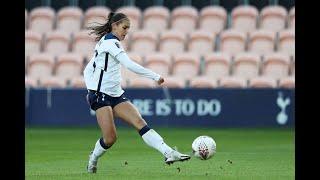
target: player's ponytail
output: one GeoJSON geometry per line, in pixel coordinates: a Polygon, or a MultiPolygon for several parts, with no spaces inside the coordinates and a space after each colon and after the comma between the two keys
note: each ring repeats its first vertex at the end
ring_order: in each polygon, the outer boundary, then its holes
{"type": "Polygon", "coordinates": [[[97,41],[98,41],[107,33],[113,32],[112,31],[112,24],[115,23],[117,24],[123,22],[121,21],[125,19],[129,20],[128,19],[126,15],[122,13],[118,13],[110,12],[108,16],[108,19],[106,23],[104,24],[96,23],[100,25],[89,27],[87,28],[92,31],[88,34],[94,34],[98,36],[94,39],[97,41]]]}

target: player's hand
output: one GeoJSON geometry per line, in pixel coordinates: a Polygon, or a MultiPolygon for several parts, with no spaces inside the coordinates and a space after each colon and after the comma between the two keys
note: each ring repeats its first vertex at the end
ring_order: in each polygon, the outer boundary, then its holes
{"type": "Polygon", "coordinates": [[[160,85],[164,82],[164,78],[160,77],[161,78],[157,81],[158,85],[160,85]]]}

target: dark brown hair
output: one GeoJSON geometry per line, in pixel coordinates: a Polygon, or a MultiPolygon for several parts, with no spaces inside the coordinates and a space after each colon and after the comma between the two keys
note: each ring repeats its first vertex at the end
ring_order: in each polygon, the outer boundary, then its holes
{"type": "Polygon", "coordinates": [[[94,34],[98,37],[95,38],[96,41],[98,41],[106,34],[111,32],[112,30],[112,23],[116,22],[116,24],[122,23],[121,22],[125,19],[129,20],[128,19],[126,15],[122,13],[118,13],[110,12],[108,16],[108,21],[104,24],[96,23],[99,25],[95,26],[88,27],[89,31],[90,30],[92,31],[88,34],[94,34]]]}

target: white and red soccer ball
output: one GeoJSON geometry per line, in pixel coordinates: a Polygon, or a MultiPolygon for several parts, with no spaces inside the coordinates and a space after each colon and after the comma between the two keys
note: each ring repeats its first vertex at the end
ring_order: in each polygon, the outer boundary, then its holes
{"type": "Polygon", "coordinates": [[[203,160],[206,160],[212,157],[216,152],[216,143],[212,137],[207,136],[203,135],[204,136],[200,136],[195,139],[192,144],[193,155],[203,160]]]}

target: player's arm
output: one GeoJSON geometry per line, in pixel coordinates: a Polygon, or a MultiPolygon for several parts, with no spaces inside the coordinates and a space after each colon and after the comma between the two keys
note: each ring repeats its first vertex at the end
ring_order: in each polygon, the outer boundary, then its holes
{"type": "MultiPolygon", "coordinates": [[[[123,65],[131,71],[144,77],[152,79],[159,82],[160,80],[163,81],[163,78],[160,77],[160,75],[154,72],[149,69],[145,68],[142,66],[138,64],[131,60],[125,52],[120,52],[116,57],[117,60],[123,65]]],[[[161,81],[160,85],[162,83],[161,81]]]]}

